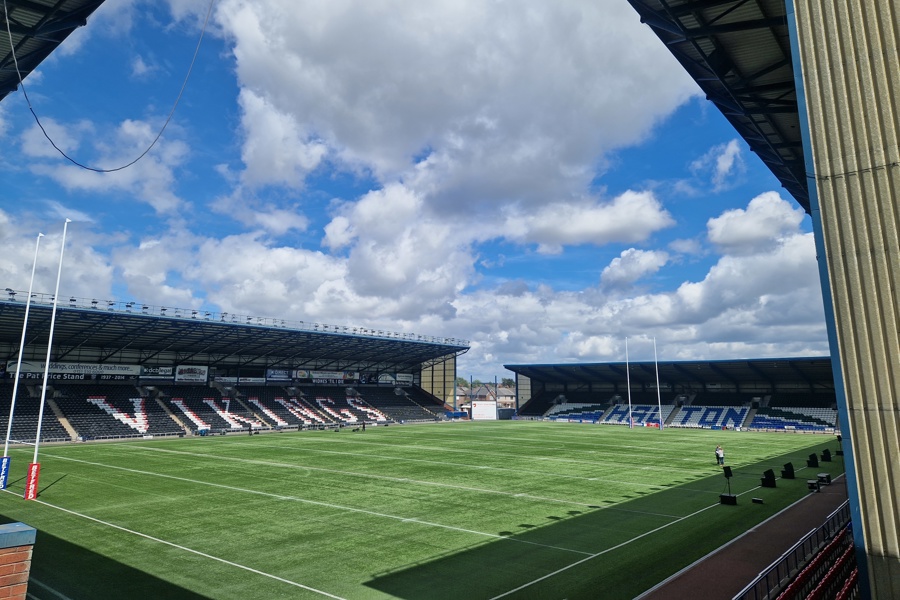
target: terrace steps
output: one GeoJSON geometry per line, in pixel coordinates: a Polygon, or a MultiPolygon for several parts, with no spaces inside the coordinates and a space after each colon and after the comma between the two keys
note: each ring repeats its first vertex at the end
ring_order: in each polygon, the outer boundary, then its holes
{"type": "Polygon", "coordinates": [[[70,436],[72,440],[78,439],[78,434],[69,421],[62,412],[56,402],[51,398],[46,398],[46,402],[62,426],[70,436]]]}

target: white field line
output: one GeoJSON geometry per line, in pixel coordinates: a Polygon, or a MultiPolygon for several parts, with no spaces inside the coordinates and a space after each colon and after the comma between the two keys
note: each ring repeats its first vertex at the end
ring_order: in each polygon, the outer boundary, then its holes
{"type": "MultiPolygon", "coordinates": [[[[32,577],[30,577],[28,581],[28,585],[34,584],[50,592],[53,596],[62,600],[72,600],[72,599],[59,592],[59,591],[40,581],[32,577]]],[[[31,593],[27,593],[27,596],[37,599],[37,597],[32,595],[31,593]]]]}
{"type": "MultiPolygon", "coordinates": [[[[606,465],[622,466],[633,470],[660,471],[670,472],[674,470],[681,470],[694,473],[696,469],[685,467],[643,465],[639,466],[631,462],[616,462],[599,458],[595,460],[583,460],[554,457],[532,457],[514,453],[508,453],[490,452],[491,457],[509,458],[521,460],[526,459],[532,461],[537,460],[568,464],[585,465],[594,467],[606,465]]],[[[358,436],[354,441],[347,439],[351,436],[345,436],[339,441],[349,444],[359,444],[385,446],[397,449],[404,449],[423,450],[438,453],[452,452],[480,456],[484,456],[478,450],[449,448],[437,446],[403,445],[360,440],[358,436]]],[[[338,441],[333,438],[313,437],[311,436],[302,440],[306,442],[326,442],[338,441]]]]}
{"type": "MultiPolygon", "coordinates": [[[[190,548],[133,530],[71,510],[39,500],[32,500],[34,502],[89,521],[127,533],[193,554],[259,575],[299,588],[338,600],[344,600],[343,598],[315,588],[243,565],[190,548]]],[[[8,493],[17,494],[8,490],[2,490],[8,493]]]]}
{"type": "MultiPolygon", "coordinates": [[[[602,448],[621,449],[634,449],[642,452],[651,449],[665,450],[670,447],[665,444],[643,444],[639,445],[615,444],[594,439],[580,437],[574,440],[572,436],[556,435],[548,434],[546,439],[533,438],[505,435],[501,441],[494,438],[485,441],[483,435],[460,433],[456,431],[442,431],[430,430],[428,437],[432,437],[436,440],[444,438],[455,438],[474,439],[477,443],[490,444],[498,443],[503,444],[514,444],[514,442],[551,442],[564,444],[566,450],[585,451],[571,448],[571,446],[588,446],[592,449],[602,448]]],[[[546,449],[546,445],[535,445],[530,447],[546,449]]],[[[524,447],[520,444],[514,445],[518,448],[524,447]]],[[[598,430],[595,434],[599,435],[603,432],[598,430]]]]}
{"type": "MultiPolygon", "coordinates": [[[[208,454],[195,453],[158,448],[144,447],[134,447],[135,450],[140,450],[183,455],[273,467],[324,472],[340,475],[405,483],[427,486],[440,487],[482,493],[507,496],[508,497],[579,506],[582,507],[633,513],[675,519],[680,515],[674,515],[622,509],[614,506],[601,507],[596,504],[591,504],[520,493],[435,482],[367,473],[362,473],[302,465],[281,463],[259,460],[208,454]]],[[[279,446],[265,446],[269,447],[283,449],[279,446]]]]}
{"type": "Polygon", "coordinates": [[[493,597],[491,600],[495,600],[502,598],[550,578],[570,569],[625,546],[633,542],[641,539],[687,519],[688,519],[717,506],[718,503],[706,507],[666,524],[644,533],[580,560],[508,591],[493,597]]]}
{"type": "MultiPolygon", "coordinates": [[[[232,491],[323,507],[335,510],[362,514],[409,523],[439,528],[485,537],[580,554],[591,554],[586,552],[563,547],[539,543],[506,536],[426,521],[412,517],[405,517],[342,505],[306,499],[295,496],[278,494],[243,488],[171,475],[111,465],[45,453],[44,457],[49,456],[57,459],[128,472],[142,475],[151,476],[232,491]]],[[[196,454],[193,456],[206,456],[196,454]]]]}
{"type": "MultiPolygon", "coordinates": [[[[548,574],[503,593],[492,598],[489,600],[496,600],[517,592],[572,568],[627,545],[633,542],[695,516],[712,508],[719,506],[721,504],[717,503],[708,506],[683,517],[637,536],[631,539],[573,563],[548,574]]],[[[735,495],[740,496],[746,495],[759,489],[763,486],[757,486],[735,495]]],[[[795,471],[799,471],[805,469],[804,467],[795,471]]]]}
{"type": "Polygon", "coordinates": [[[639,482],[633,482],[617,480],[604,477],[591,477],[561,474],[550,472],[481,465],[424,459],[387,456],[361,452],[350,452],[334,450],[327,450],[302,446],[294,446],[276,445],[246,442],[234,442],[234,445],[258,447],[262,447],[300,452],[311,452],[381,459],[392,461],[401,461],[431,464],[442,466],[451,466],[472,469],[484,469],[532,476],[534,475],[551,478],[560,478],[621,484],[631,486],[660,487],[656,484],[650,484],[639,482]]]}
{"type": "MultiPolygon", "coordinates": [[[[652,443],[652,438],[641,438],[648,443],[639,445],[617,444],[611,444],[590,438],[589,436],[603,436],[603,430],[586,427],[583,432],[579,430],[577,439],[573,439],[571,435],[557,434],[548,434],[545,441],[563,444],[566,451],[581,452],[591,452],[591,450],[572,449],[570,445],[586,445],[592,448],[612,448],[619,449],[623,448],[634,449],[642,452],[655,449],[663,450],[670,449],[669,445],[652,443]]],[[[428,431],[428,436],[437,441],[441,438],[448,437],[473,438],[478,443],[495,445],[495,438],[485,442],[482,435],[460,433],[456,430],[450,432],[450,428],[439,430],[435,428],[428,431]]],[[[502,440],[496,440],[496,444],[503,444],[510,440],[533,441],[538,442],[543,440],[534,438],[504,435],[502,440]]],[[[780,456],[793,451],[789,449],[774,456],[780,456]]],[[[680,460],[692,460],[687,457],[680,460]]],[[[762,457],[763,460],[772,457],[762,457]]]]}
{"type": "MultiPolygon", "coordinates": [[[[734,544],[746,536],[754,532],[760,527],[779,517],[784,513],[811,497],[811,494],[807,494],[779,511],[740,535],[717,548],[665,579],[635,598],[634,600],[641,600],[671,582],[677,579],[682,575],[716,554],[734,544]]],[[[835,480],[840,479],[844,475],[838,475],[835,480]]],[[[758,486],[749,491],[754,491],[762,486],[758,486]]],[[[781,480],[780,476],[777,480],[781,480]]]]}

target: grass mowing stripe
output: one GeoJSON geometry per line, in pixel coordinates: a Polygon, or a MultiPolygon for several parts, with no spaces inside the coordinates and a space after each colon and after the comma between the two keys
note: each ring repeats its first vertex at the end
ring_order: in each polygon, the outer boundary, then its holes
{"type": "MultiPolygon", "coordinates": [[[[279,467],[310,470],[340,475],[407,483],[428,486],[444,487],[459,490],[521,498],[586,507],[595,506],[591,504],[538,496],[522,493],[508,492],[475,487],[419,480],[367,473],[363,473],[303,465],[279,463],[267,461],[198,453],[146,447],[138,448],[133,448],[138,450],[168,453],[222,460],[273,467],[279,467]]],[[[264,446],[282,449],[282,447],[272,446],[264,446]]]]}
{"type": "MultiPolygon", "coordinates": [[[[336,600],[346,600],[343,598],[318,589],[243,565],[190,548],[133,530],[68,509],[35,499],[32,502],[108,527],[168,546],[211,560],[219,562],[228,566],[235,567],[259,575],[336,600]]],[[[14,495],[19,495],[14,492],[7,490],[2,490],[14,495]]]]}
{"type": "MultiPolygon", "coordinates": [[[[485,537],[580,554],[591,554],[587,552],[558,546],[538,543],[500,535],[426,521],[420,519],[387,514],[369,510],[278,494],[203,481],[148,471],[140,470],[49,454],[45,452],[44,456],[49,456],[53,458],[144,475],[153,476],[200,485],[274,498],[280,500],[286,500],[338,510],[362,514],[395,520],[405,523],[411,523],[461,532],[485,537]]],[[[192,456],[201,456],[196,453],[192,456]]],[[[264,464],[260,461],[253,461],[264,464]]]]}
{"type": "MultiPolygon", "coordinates": [[[[445,466],[458,466],[466,468],[482,470],[492,470],[525,475],[547,477],[556,477],[643,487],[656,487],[656,484],[630,481],[624,481],[602,477],[586,477],[517,469],[511,469],[500,467],[415,459],[400,458],[362,453],[357,453],[304,448],[293,446],[273,445],[246,443],[239,443],[231,444],[256,448],[261,447],[283,450],[287,449],[305,452],[313,452],[343,456],[355,456],[380,459],[390,461],[404,461],[421,462],[445,466]]],[[[552,502],[572,504],[587,507],[594,507],[597,503],[583,503],[521,493],[462,486],[437,482],[432,482],[365,473],[345,471],[300,465],[287,465],[326,472],[363,477],[376,478],[444,487],[495,494],[501,494],[513,497],[523,497],[552,502]]],[[[226,458],[218,455],[199,455],[214,458],[226,458]]],[[[157,450],[167,452],[176,452],[152,448],[141,448],[147,450],[157,450]]],[[[280,463],[264,463],[275,465],[280,463]]]]}
{"type": "Polygon", "coordinates": [[[703,508],[688,515],[679,518],[671,522],[646,532],[599,552],[593,554],[587,557],[541,577],[528,582],[518,587],[491,598],[491,600],[496,600],[515,593],[570,569],[625,546],[636,541],[704,512],[719,505],[718,503],[703,508]]]}
{"type": "MultiPolygon", "coordinates": [[[[465,486],[380,475],[306,466],[224,456],[146,447],[135,447],[134,450],[141,450],[177,454],[260,465],[265,466],[283,467],[325,472],[333,474],[353,476],[364,478],[385,480],[403,483],[410,483],[427,486],[435,486],[461,490],[519,498],[580,506],[594,509],[598,508],[598,504],[584,503],[545,497],[522,493],[510,492],[465,486]]],[[[600,507],[600,509],[676,519],[681,516],[654,512],[626,510],[612,506],[600,507]]],[[[635,485],[630,482],[620,482],[591,477],[591,481],[603,481],[635,485]]],[[[283,449],[282,446],[253,445],[256,447],[266,447],[283,449]]]]}
{"type": "MultiPolygon", "coordinates": [[[[647,487],[655,487],[656,484],[618,480],[602,477],[589,477],[521,469],[513,469],[501,467],[444,461],[375,455],[368,453],[347,452],[295,446],[256,444],[248,442],[237,442],[232,445],[252,447],[265,447],[282,450],[287,449],[306,452],[312,452],[336,455],[353,456],[365,458],[375,458],[392,461],[399,461],[414,462],[444,466],[453,466],[465,468],[486,470],[484,469],[527,475],[536,475],[544,477],[552,477],[628,485],[633,485],[647,487]]],[[[598,466],[602,466],[606,463],[594,462],[598,466]]]]}
{"type": "MultiPolygon", "coordinates": [[[[597,466],[602,465],[615,465],[638,470],[668,472],[682,470],[691,473],[696,473],[696,469],[691,467],[675,467],[671,465],[661,466],[645,465],[639,466],[632,462],[617,462],[606,459],[593,461],[572,459],[564,459],[556,457],[538,456],[525,456],[521,454],[494,452],[490,452],[491,457],[509,459],[551,461],[564,464],[597,466]]],[[[400,446],[396,444],[365,441],[346,441],[344,437],[340,443],[384,446],[396,449],[404,449],[425,450],[437,453],[444,452],[451,452],[475,455],[480,457],[484,455],[482,451],[428,446],[408,444],[400,446]]],[[[326,439],[309,437],[303,441],[315,441],[323,443],[333,443],[332,440],[324,441],[326,439]]]]}

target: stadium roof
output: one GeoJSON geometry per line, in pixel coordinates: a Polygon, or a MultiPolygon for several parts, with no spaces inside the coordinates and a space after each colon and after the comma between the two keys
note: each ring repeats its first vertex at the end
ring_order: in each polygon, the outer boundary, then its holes
{"type": "MultiPolygon", "coordinates": [[[[470,348],[465,340],[275,319],[205,311],[71,298],[62,299],[57,311],[53,337],[53,361],[154,365],[199,364],[222,368],[261,367],[333,370],[362,370],[382,372],[416,372],[424,365],[442,362],[447,356],[462,354],[470,348]]],[[[8,299],[0,300],[0,351],[4,351],[3,364],[17,358],[22,332],[26,292],[7,291],[8,299]]],[[[52,314],[52,296],[34,294],[28,320],[25,359],[44,361],[52,314]]]]}
{"type": "Polygon", "coordinates": [[[16,72],[16,60],[23,79],[29,74],[77,28],[86,24],[88,16],[102,4],[104,0],[4,0],[8,13],[9,32],[7,29],[7,19],[5,14],[0,29],[0,100],[18,88],[20,75],[16,72]],[[10,45],[10,34],[15,52],[15,62],[10,45]]]}
{"type": "Polygon", "coordinates": [[[640,15],[642,22],[648,24],[684,68],[801,206],[809,213],[810,207],[785,2],[781,0],[628,0],[640,15]]]}
{"type": "MultiPolygon", "coordinates": [[[[736,388],[749,382],[767,382],[773,389],[778,384],[804,384],[811,390],[824,391],[834,391],[834,382],[830,357],[815,357],[811,358],[782,358],[731,360],[662,362],[658,364],[660,387],[675,390],[702,389],[710,383],[736,388]]],[[[626,372],[634,388],[656,389],[656,366],[654,362],[615,363],[522,365],[504,365],[507,369],[536,381],[561,384],[582,384],[599,383],[611,385],[623,385],[626,381],[626,372]]]]}

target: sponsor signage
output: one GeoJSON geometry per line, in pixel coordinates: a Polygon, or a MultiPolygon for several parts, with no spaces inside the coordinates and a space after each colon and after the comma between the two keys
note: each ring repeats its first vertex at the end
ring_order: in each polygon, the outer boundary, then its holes
{"type": "Polygon", "coordinates": [[[37,498],[38,494],[38,482],[40,467],[40,463],[29,463],[25,486],[24,499],[29,500],[33,500],[37,498]]]}
{"type": "Polygon", "coordinates": [[[5,489],[7,488],[9,469],[11,458],[9,457],[2,457],[0,460],[0,489],[5,489]]]}
{"type": "Polygon", "coordinates": [[[228,376],[217,376],[213,379],[217,382],[227,384],[237,384],[239,378],[228,376]]]}
{"type": "Polygon", "coordinates": [[[383,373],[378,375],[378,383],[386,383],[393,384],[395,381],[395,375],[393,374],[383,373]]]}
{"type": "MultiPolygon", "coordinates": [[[[49,380],[82,380],[91,379],[93,376],[77,373],[49,373],[49,380]]],[[[21,379],[43,380],[43,373],[38,373],[22,372],[18,377],[21,379]]]]}
{"type": "Polygon", "coordinates": [[[198,382],[205,383],[208,378],[208,366],[188,365],[178,365],[175,370],[175,382],[198,382]]]}
{"type": "Polygon", "coordinates": [[[148,378],[161,378],[170,379],[174,377],[174,368],[170,366],[141,366],[141,377],[148,378]]]}
{"type": "Polygon", "coordinates": [[[267,381],[265,377],[241,377],[237,379],[239,384],[263,384],[267,381]]]}
{"type": "Polygon", "coordinates": [[[333,371],[326,371],[298,369],[292,372],[293,378],[299,380],[323,384],[343,384],[351,381],[355,381],[358,376],[357,372],[333,371]]]}
{"type": "Polygon", "coordinates": [[[473,400],[471,404],[471,418],[474,420],[497,420],[497,405],[496,401],[485,401],[473,400]]]}
{"type": "Polygon", "coordinates": [[[396,376],[396,382],[403,384],[413,384],[413,374],[397,373],[396,376]]]}
{"type": "MultiPolygon", "coordinates": [[[[106,374],[136,376],[140,374],[141,370],[140,365],[96,363],[85,363],[75,362],[71,363],[51,362],[48,371],[52,374],[78,374],[101,375],[106,374]]],[[[38,361],[23,361],[21,367],[21,373],[44,373],[46,363],[38,361]]],[[[10,372],[16,372],[16,361],[9,361],[6,369],[10,372]]]]}
{"type": "Polygon", "coordinates": [[[291,371],[288,369],[267,369],[266,374],[266,379],[272,381],[290,381],[292,377],[291,376],[291,371]]]}

